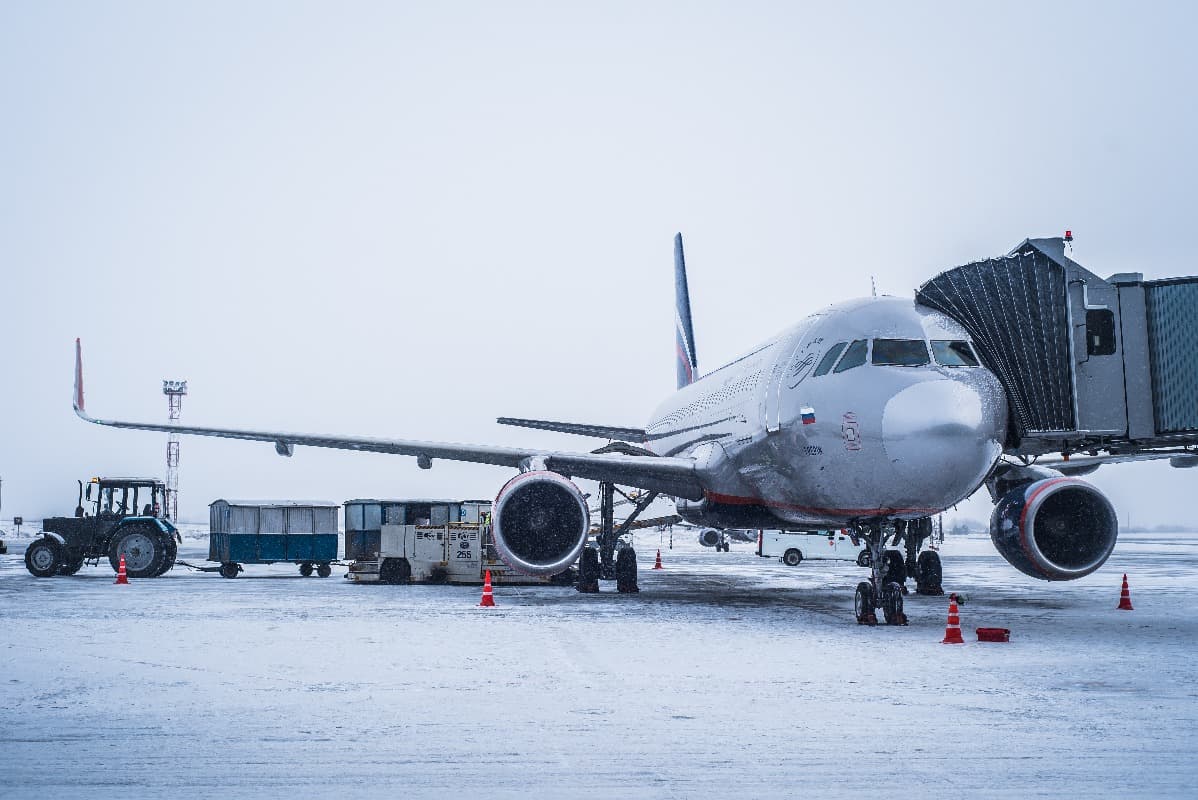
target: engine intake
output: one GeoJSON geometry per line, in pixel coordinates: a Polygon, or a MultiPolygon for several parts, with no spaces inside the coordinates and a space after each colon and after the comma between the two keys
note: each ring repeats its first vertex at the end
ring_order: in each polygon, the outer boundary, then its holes
{"type": "Polygon", "coordinates": [[[706,528],[701,530],[698,536],[698,540],[700,545],[708,548],[715,547],[721,543],[721,535],[719,530],[714,528],[706,528]]]}
{"type": "Polygon", "coordinates": [[[545,471],[531,471],[514,476],[500,491],[493,506],[493,534],[496,547],[502,560],[516,571],[535,576],[550,576],[564,571],[578,559],[586,540],[590,525],[589,511],[583,494],[570,480],[556,473],[545,471]]]}
{"type": "Polygon", "coordinates": [[[1092,485],[1073,477],[1056,477],[1039,480],[1011,489],[999,500],[992,514],[990,529],[992,540],[999,552],[1010,564],[1029,576],[1052,581],[1073,580],[1089,575],[1104,564],[1115,547],[1118,530],[1117,516],[1109,500],[1092,485]]]}

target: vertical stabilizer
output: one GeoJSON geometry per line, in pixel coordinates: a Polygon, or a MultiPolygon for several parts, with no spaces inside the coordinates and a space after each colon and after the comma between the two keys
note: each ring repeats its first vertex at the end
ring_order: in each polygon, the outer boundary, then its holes
{"type": "Polygon", "coordinates": [[[676,337],[677,383],[679,389],[692,383],[697,378],[697,362],[681,232],[677,233],[674,240],[675,279],[676,295],[676,337]]]}

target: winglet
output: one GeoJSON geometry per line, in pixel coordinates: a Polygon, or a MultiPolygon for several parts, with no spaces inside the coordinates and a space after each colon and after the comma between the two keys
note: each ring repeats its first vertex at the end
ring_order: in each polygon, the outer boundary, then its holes
{"type": "Polygon", "coordinates": [[[81,343],[79,337],[76,340],[76,349],[75,370],[73,404],[74,410],[78,416],[86,420],[90,419],[85,411],[83,388],[83,380],[81,358],[81,343]]]}

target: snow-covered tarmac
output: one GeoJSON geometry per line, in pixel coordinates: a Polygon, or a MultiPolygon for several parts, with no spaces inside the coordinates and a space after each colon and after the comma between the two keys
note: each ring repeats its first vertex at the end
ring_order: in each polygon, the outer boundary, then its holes
{"type": "MultiPolygon", "coordinates": [[[[177,568],[163,578],[114,587],[111,570],[87,567],[73,578],[34,579],[23,569],[21,539],[0,560],[0,797],[523,797],[667,798],[848,796],[925,797],[1193,797],[1198,779],[1198,536],[1125,533],[1107,565],[1092,577],[1064,585],[1035,581],[1007,566],[983,537],[950,538],[944,547],[946,588],[969,595],[961,610],[966,646],[942,646],[947,599],[908,596],[909,628],[859,627],[852,621],[852,591],[863,570],[846,562],[805,562],[796,569],[753,556],[751,544],[736,543],[727,555],[676,539],[661,572],[650,570],[659,534],[639,538],[640,595],[586,594],[554,587],[499,587],[496,609],[479,610],[477,587],[356,586],[339,577],[301,579],[292,566],[252,567],[234,581],[177,568]],[[977,643],[972,629],[981,625],[1011,628],[1009,644],[977,643]],[[1134,612],[1116,611],[1122,573],[1130,574],[1134,612]]],[[[179,557],[202,563],[206,540],[188,539],[179,557]]]]}

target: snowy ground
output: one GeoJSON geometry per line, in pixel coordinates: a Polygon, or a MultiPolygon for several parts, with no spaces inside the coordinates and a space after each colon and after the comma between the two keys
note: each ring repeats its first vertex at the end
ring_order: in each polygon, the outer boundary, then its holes
{"type": "MultiPolygon", "coordinates": [[[[805,562],[796,569],[755,557],[746,543],[723,555],[680,539],[662,551],[666,570],[650,571],[659,534],[639,536],[640,595],[586,595],[554,587],[502,588],[494,610],[479,610],[476,587],[356,586],[339,577],[301,579],[291,566],[254,567],[235,580],[176,569],[163,578],[114,587],[110,569],[85,568],[77,577],[35,580],[23,568],[24,538],[0,559],[0,797],[403,796],[674,798],[886,795],[943,798],[1006,796],[1194,797],[1198,746],[1198,536],[1125,534],[1106,568],[1079,582],[1051,585],[1026,578],[1004,564],[984,537],[950,538],[944,548],[947,588],[968,593],[961,617],[968,645],[942,646],[947,599],[908,597],[909,628],[861,628],[851,621],[852,589],[863,571],[847,562],[805,562]],[[978,625],[1011,628],[1009,645],[973,642],[978,625]],[[1115,611],[1124,571],[1130,576],[1135,612],[1115,611]]],[[[202,563],[206,541],[186,539],[180,557],[202,563]]]]}

